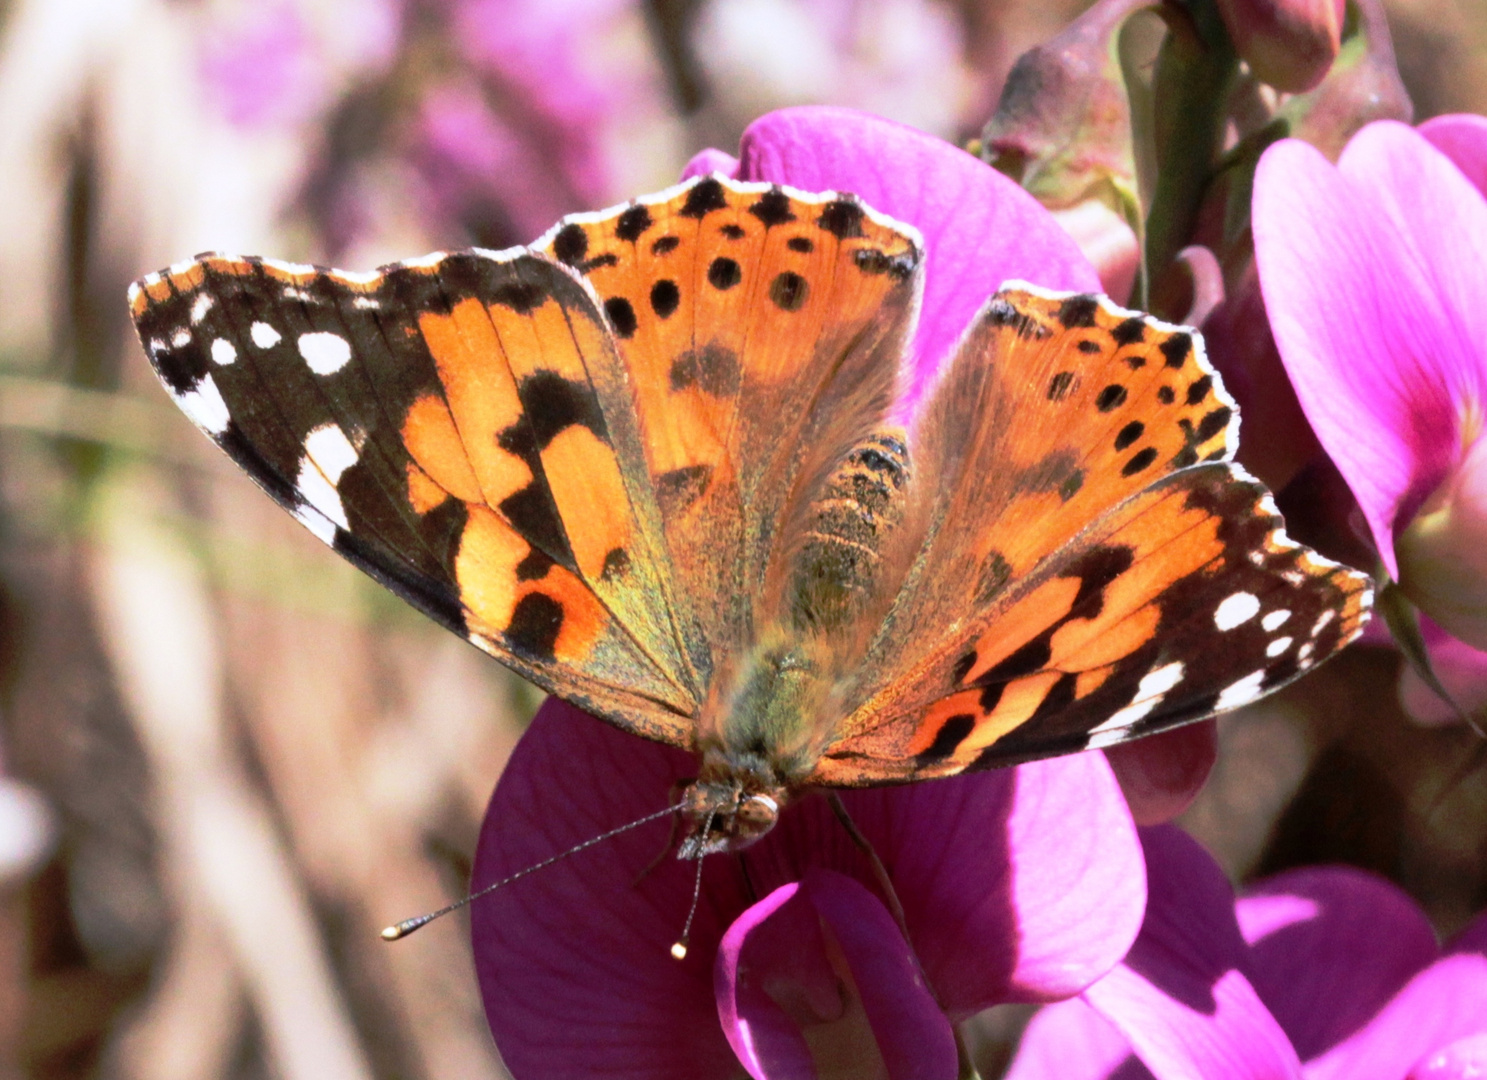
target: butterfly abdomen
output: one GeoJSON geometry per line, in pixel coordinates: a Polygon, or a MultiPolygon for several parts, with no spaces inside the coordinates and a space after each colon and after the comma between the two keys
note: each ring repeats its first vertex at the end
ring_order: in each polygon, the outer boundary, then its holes
{"type": "Polygon", "coordinates": [[[872,434],[853,447],[827,477],[806,515],[802,538],[792,563],[788,591],[790,620],[799,631],[832,631],[854,620],[873,589],[882,561],[883,542],[904,517],[903,493],[910,473],[906,444],[897,431],[872,434]]]}

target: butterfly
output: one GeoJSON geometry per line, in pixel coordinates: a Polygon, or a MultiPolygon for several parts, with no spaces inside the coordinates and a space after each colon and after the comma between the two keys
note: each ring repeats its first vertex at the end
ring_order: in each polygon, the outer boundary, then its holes
{"type": "Polygon", "coordinates": [[[921,236],[846,193],[813,193],[707,176],[606,211],[568,216],[529,248],[444,252],[363,274],[211,253],[139,280],[129,295],[140,338],[165,387],[188,416],[314,535],[415,606],[540,686],[627,731],[695,752],[699,769],[683,797],[685,857],[738,848],[766,833],[786,803],[807,789],[905,783],[1124,742],[1246,704],[1302,675],[1360,634],[1373,599],[1367,578],[1289,540],[1270,494],[1233,462],[1239,417],[1194,333],[1095,297],[1009,283],[987,299],[929,389],[911,401],[905,371],[926,266],[921,236]]]}

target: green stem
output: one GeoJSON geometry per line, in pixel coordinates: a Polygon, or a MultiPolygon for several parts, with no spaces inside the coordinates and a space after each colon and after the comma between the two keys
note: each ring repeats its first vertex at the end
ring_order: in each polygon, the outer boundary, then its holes
{"type": "Polygon", "coordinates": [[[1222,146],[1229,93],[1238,70],[1238,60],[1214,8],[1201,0],[1195,0],[1188,8],[1164,7],[1169,30],[1158,56],[1154,88],[1157,180],[1147,221],[1145,262],[1148,281],[1155,287],[1191,239],[1201,204],[1222,146]]]}

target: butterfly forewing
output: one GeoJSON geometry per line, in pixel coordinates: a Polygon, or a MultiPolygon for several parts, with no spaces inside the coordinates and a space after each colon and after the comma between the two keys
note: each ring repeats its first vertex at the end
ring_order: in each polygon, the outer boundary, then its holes
{"type": "Polygon", "coordinates": [[[639,461],[639,445],[615,446],[585,369],[616,365],[607,330],[587,289],[564,268],[535,255],[466,253],[435,257],[365,276],[214,255],[142,281],[131,301],[142,339],[160,376],[185,411],[276,499],[337,550],[439,621],[497,655],[534,680],[642,733],[688,747],[695,698],[665,600],[669,586],[650,486],[616,482],[625,457],[639,461]],[[591,484],[575,498],[571,486],[550,483],[548,465],[556,460],[565,478],[587,477],[591,484]],[[597,459],[576,470],[574,448],[597,459]],[[602,514],[591,514],[595,492],[605,501],[602,514]]]}

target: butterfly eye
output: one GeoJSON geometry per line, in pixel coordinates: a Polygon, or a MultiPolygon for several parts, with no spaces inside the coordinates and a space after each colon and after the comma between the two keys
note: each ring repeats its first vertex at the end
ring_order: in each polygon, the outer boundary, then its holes
{"type": "Polygon", "coordinates": [[[754,794],[743,800],[738,809],[737,816],[741,822],[761,832],[767,830],[775,821],[779,812],[779,804],[773,797],[763,794],[754,794]]]}

